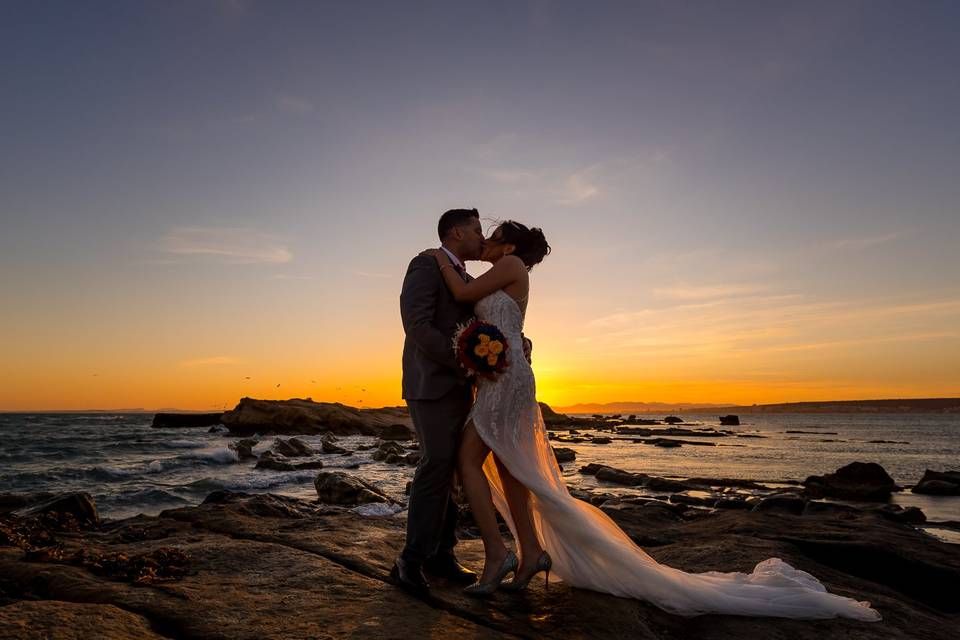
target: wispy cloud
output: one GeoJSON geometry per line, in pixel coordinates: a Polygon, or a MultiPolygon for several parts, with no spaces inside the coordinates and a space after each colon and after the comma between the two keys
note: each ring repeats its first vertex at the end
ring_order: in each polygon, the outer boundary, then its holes
{"type": "Polygon", "coordinates": [[[955,344],[960,335],[955,328],[960,320],[960,299],[953,297],[923,300],[851,299],[818,302],[799,294],[721,299],[667,307],[615,312],[586,322],[577,342],[590,350],[592,356],[630,357],[656,357],[660,363],[684,361],[687,366],[698,366],[707,356],[714,364],[728,358],[731,363],[748,362],[756,355],[756,362],[770,362],[763,354],[797,354],[832,349],[838,353],[871,345],[940,341],[955,344]]]}
{"type": "Polygon", "coordinates": [[[267,277],[267,279],[272,280],[300,280],[307,281],[316,279],[316,277],[311,275],[280,274],[274,274],[267,277]]]}
{"type": "Polygon", "coordinates": [[[761,351],[776,352],[807,351],[822,349],[835,349],[845,347],[884,343],[916,342],[920,341],[954,339],[960,337],[957,332],[947,331],[935,331],[901,335],[888,335],[865,338],[816,342],[810,342],[768,347],[761,351]]]}
{"type": "Polygon", "coordinates": [[[227,356],[211,356],[184,360],[179,363],[180,366],[189,367],[211,366],[232,365],[242,364],[243,360],[239,358],[227,356]]]}
{"type": "Polygon", "coordinates": [[[655,296],[679,300],[698,300],[722,298],[726,299],[738,297],[752,296],[769,290],[766,286],[750,284],[721,284],[717,285],[682,285],[654,288],[653,292],[655,296]]]}
{"type": "Polygon", "coordinates": [[[536,162],[511,151],[517,137],[512,134],[505,134],[475,148],[475,155],[485,166],[476,168],[480,174],[510,190],[514,196],[540,200],[564,207],[577,207],[624,190],[635,190],[637,185],[653,181],[672,165],[672,154],[664,148],[652,148],[627,156],[608,158],[593,163],[557,168],[555,158],[548,156],[536,162]]]}
{"type": "Polygon", "coordinates": [[[483,169],[479,172],[492,181],[505,185],[516,195],[544,200],[563,206],[576,206],[593,199],[602,192],[593,176],[595,169],[589,168],[565,175],[520,168],[510,168],[498,167],[483,169]]]}
{"type": "Polygon", "coordinates": [[[661,274],[663,278],[673,278],[681,280],[700,278],[705,273],[711,274],[714,279],[730,282],[742,282],[747,280],[767,279],[783,270],[783,255],[767,256],[755,254],[746,255],[723,248],[698,248],[690,250],[672,250],[653,253],[642,260],[643,268],[661,274]]]}
{"type": "Polygon", "coordinates": [[[906,231],[900,231],[881,235],[875,235],[845,238],[832,241],[828,243],[829,248],[840,249],[855,250],[864,249],[888,243],[893,241],[906,235],[906,231]]]}
{"type": "Polygon", "coordinates": [[[735,297],[731,298],[723,298],[679,304],[656,308],[646,308],[633,311],[619,311],[590,320],[586,324],[586,328],[605,329],[615,329],[619,327],[631,327],[637,322],[649,317],[660,316],[684,317],[684,314],[695,314],[699,316],[713,309],[721,309],[735,303],[757,305],[764,305],[783,304],[804,298],[803,294],[781,294],[779,295],[735,297]]]}
{"type": "Polygon", "coordinates": [[[389,274],[356,270],[351,273],[357,276],[366,278],[383,279],[392,279],[397,278],[397,274],[389,274]]]}
{"type": "Polygon", "coordinates": [[[278,237],[254,229],[239,228],[173,227],[159,242],[160,251],[176,258],[166,261],[173,262],[196,259],[235,264],[264,263],[286,263],[292,261],[292,254],[278,237]]]}
{"type": "Polygon", "coordinates": [[[588,328],[605,329],[612,329],[631,325],[654,312],[649,309],[642,309],[642,310],[630,312],[620,311],[610,314],[588,321],[585,326],[588,328]]]}
{"type": "Polygon", "coordinates": [[[276,99],[275,105],[279,110],[292,113],[303,114],[309,113],[315,110],[314,104],[304,98],[288,94],[280,94],[276,99]]]}
{"type": "Polygon", "coordinates": [[[497,169],[483,170],[483,172],[487,177],[497,182],[511,184],[516,184],[532,186],[542,179],[539,175],[533,172],[525,170],[497,169]]]}
{"type": "Polygon", "coordinates": [[[590,175],[592,171],[588,170],[581,172],[575,173],[567,177],[563,182],[562,189],[554,196],[554,203],[565,206],[578,206],[594,198],[600,194],[600,189],[590,175]]]}

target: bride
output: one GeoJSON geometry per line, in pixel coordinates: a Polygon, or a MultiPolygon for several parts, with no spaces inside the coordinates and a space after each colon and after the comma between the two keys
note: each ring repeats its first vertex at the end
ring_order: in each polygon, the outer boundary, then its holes
{"type": "Polygon", "coordinates": [[[426,251],[437,260],[446,284],[457,300],[474,302],[478,319],[497,325],[507,338],[508,367],[495,380],[479,379],[476,400],[465,428],[458,463],[461,480],[483,540],[486,562],[479,582],[466,588],[471,595],[488,595],[498,588],[521,590],[541,571],[548,581],[551,570],[570,585],[620,596],[646,600],[671,613],[690,616],[710,613],[814,619],[840,616],[869,621],[880,620],[880,614],[867,603],[829,593],[816,578],[774,557],[759,563],[751,573],[688,573],[657,563],[603,512],[569,494],[548,440],[536,395],[534,373],[520,351],[521,335],[529,292],[529,271],[551,251],[541,230],[510,221],[500,224],[485,243],[481,259],[493,265],[485,274],[465,284],[443,250],[426,251]],[[503,516],[518,543],[519,557],[506,547],[498,529],[495,509],[503,516]],[[512,582],[500,583],[512,571],[512,582]]]}

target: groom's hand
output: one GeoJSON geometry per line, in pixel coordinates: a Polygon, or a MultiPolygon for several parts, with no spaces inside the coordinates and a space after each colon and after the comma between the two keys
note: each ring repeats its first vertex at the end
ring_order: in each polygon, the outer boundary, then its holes
{"type": "Polygon", "coordinates": [[[522,343],[524,356],[528,363],[532,365],[532,350],[533,346],[531,340],[525,336],[522,336],[522,343]]]}

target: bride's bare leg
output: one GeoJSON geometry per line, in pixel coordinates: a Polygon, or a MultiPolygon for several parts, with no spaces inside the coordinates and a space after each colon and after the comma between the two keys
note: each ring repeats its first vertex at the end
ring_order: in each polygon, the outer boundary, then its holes
{"type": "Polygon", "coordinates": [[[483,541],[485,554],[485,562],[483,572],[480,578],[480,582],[489,582],[493,580],[508,552],[500,533],[496,518],[496,513],[487,479],[482,468],[484,462],[491,451],[477,434],[472,420],[466,425],[458,455],[458,462],[461,481],[483,541]]]}
{"type": "Polygon", "coordinates": [[[530,493],[529,489],[513,477],[509,470],[496,458],[498,472],[517,532],[521,556],[521,563],[517,573],[517,579],[523,580],[533,573],[535,565],[543,550],[535,530],[529,511],[529,505],[530,493]]]}

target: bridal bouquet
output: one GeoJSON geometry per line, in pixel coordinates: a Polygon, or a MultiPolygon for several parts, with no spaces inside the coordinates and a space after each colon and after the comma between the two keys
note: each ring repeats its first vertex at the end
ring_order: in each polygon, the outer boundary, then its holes
{"type": "Polygon", "coordinates": [[[505,354],[508,347],[507,340],[499,328],[492,324],[477,320],[460,325],[453,338],[454,349],[459,362],[469,373],[492,379],[506,368],[507,364],[505,354]]]}

